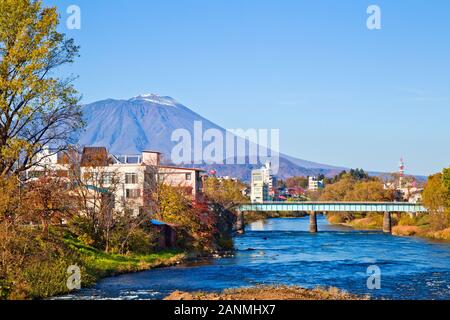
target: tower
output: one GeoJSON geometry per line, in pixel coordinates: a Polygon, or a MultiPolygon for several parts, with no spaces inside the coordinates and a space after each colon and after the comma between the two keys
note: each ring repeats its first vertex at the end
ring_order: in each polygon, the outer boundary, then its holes
{"type": "Polygon", "coordinates": [[[399,163],[399,188],[402,188],[403,184],[403,180],[405,171],[405,166],[404,161],[402,156],[399,163]]]}

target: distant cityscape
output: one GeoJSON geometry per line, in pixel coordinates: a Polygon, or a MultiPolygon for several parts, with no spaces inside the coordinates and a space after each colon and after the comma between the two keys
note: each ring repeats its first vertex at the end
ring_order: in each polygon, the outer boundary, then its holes
{"type": "MultiPolygon", "coordinates": [[[[309,200],[306,192],[316,192],[325,188],[324,176],[307,176],[307,186],[304,188],[298,186],[292,187],[280,186],[278,183],[279,181],[276,176],[272,174],[271,163],[267,162],[264,166],[259,169],[252,170],[250,186],[250,198],[252,203],[261,203],[269,201],[304,201],[309,200]]],[[[393,175],[393,179],[384,182],[383,186],[385,190],[393,190],[395,195],[395,200],[398,201],[414,203],[420,203],[422,200],[423,187],[420,187],[416,179],[413,176],[405,177],[405,165],[402,157],[399,164],[399,169],[397,173],[393,175]]]]}

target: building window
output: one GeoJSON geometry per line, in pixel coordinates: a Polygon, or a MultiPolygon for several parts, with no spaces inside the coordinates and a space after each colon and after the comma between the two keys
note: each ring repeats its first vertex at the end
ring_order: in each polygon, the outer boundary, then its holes
{"type": "Polygon", "coordinates": [[[125,184],[137,184],[138,182],[138,178],[136,173],[126,173],[125,176],[125,184]]]}
{"type": "Polygon", "coordinates": [[[134,199],[139,198],[141,193],[140,190],[141,189],[126,189],[126,198],[129,199],[134,199]]]}
{"type": "Polygon", "coordinates": [[[253,175],[253,181],[255,182],[259,182],[263,181],[263,179],[262,175],[253,175]]]}
{"type": "Polygon", "coordinates": [[[104,173],[103,178],[103,184],[105,185],[109,185],[113,184],[113,174],[111,173],[104,173]]]}
{"type": "Polygon", "coordinates": [[[192,178],[192,174],[190,173],[186,173],[185,178],[186,180],[190,181],[192,178]]]}

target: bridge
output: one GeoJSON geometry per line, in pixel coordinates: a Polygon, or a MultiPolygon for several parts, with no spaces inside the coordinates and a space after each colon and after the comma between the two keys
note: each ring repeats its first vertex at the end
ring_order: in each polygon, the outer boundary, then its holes
{"type": "Polygon", "coordinates": [[[237,229],[238,233],[244,233],[245,229],[244,212],[310,212],[310,232],[314,233],[318,233],[317,222],[317,212],[327,213],[328,212],[380,212],[384,213],[383,227],[383,231],[387,233],[392,233],[392,213],[407,213],[414,214],[427,212],[426,208],[420,204],[400,202],[266,202],[262,203],[247,203],[238,205],[237,210],[238,214],[237,229]]]}

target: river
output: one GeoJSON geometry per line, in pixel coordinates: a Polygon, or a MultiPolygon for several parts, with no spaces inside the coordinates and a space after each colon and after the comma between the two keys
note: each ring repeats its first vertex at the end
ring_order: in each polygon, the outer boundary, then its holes
{"type": "Polygon", "coordinates": [[[400,299],[450,299],[450,245],[417,238],[404,238],[391,236],[375,231],[355,231],[343,227],[329,225],[324,217],[320,216],[318,220],[319,234],[308,233],[309,218],[273,219],[254,223],[248,226],[246,234],[235,238],[236,253],[234,257],[215,259],[205,262],[152,270],[104,279],[92,288],[85,289],[61,298],[66,299],[160,299],[175,290],[190,291],[222,291],[223,289],[261,284],[279,284],[296,285],[308,288],[320,286],[327,287],[332,286],[357,294],[368,294],[375,298],[400,299]],[[372,290],[367,287],[367,268],[374,265],[381,269],[381,288],[372,290]]]}

